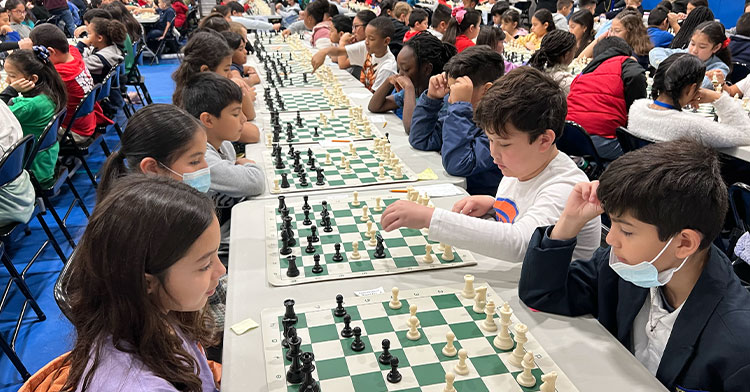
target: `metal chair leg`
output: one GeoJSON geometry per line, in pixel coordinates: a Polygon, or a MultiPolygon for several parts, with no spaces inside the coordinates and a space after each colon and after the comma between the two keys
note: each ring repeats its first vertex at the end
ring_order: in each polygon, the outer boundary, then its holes
{"type": "MultiPolygon", "coordinates": [[[[47,224],[44,220],[41,214],[37,214],[37,218],[48,237],[48,239],[51,244],[63,263],[63,264],[67,263],[67,258],[61,248],[47,224]]],[[[67,232],[63,225],[60,230],[67,232]]],[[[75,247],[73,245],[73,250],[75,247]]]]}
{"type": "Polygon", "coordinates": [[[3,264],[10,274],[12,279],[16,284],[36,314],[40,321],[46,320],[46,316],[43,312],[34,298],[30,290],[23,277],[19,273],[8,256],[6,252],[3,252],[2,259],[3,264]]]}
{"type": "Polygon", "coordinates": [[[67,177],[65,181],[72,193],[73,193],[74,197],[78,202],[79,206],[83,212],[88,219],[90,215],[88,210],[82,198],[77,191],[70,178],[71,177],[67,177]]]}

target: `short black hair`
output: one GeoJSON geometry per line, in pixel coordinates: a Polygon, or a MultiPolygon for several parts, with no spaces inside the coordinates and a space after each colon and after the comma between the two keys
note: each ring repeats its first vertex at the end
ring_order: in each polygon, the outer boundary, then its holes
{"type": "Polygon", "coordinates": [[[648,26],[658,26],[662,24],[667,18],[669,12],[666,8],[660,7],[656,7],[650,11],[648,18],[648,26]]]}
{"type": "Polygon", "coordinates": [[[492,48],[486,45],[475,45],[452,57],[445,66],[444,69],[448,76],[456,79],[463,76],[468,76],[472,81],[475,88],[488,82],[492,82],[504,74],[504,58],[492,48]]]}
{"type": "Polygon", "coordinates": [[[502,16],[503,13],[509,9],[510,9],[510,5],[508,1],[497,1],[492,7],[490,11],[490,15],[493,16],[497,15],[502,16]]]}
{"type": "Polygon", "coordinates": [[[200,72],[191,77],[183,88],[182,95],[182,105],[185,110],[198,119],[202,113],[206,112],[216,117],[220,117],[223,109],[233,103],[242,103],[242,90],[236,83],[224,77],[212,72],[200,72]]]}
{"type": "Polygon", "coordinates": [[[69,53],[70,44],[69,44],[65,35],[61,29],[53,24],[45,23],[37,26],[32,30],[29,37],[32,41],[34,45],[38,45],[54,49],[59,52],[64,53],[69,53]]]}
{"type": "Polygon", "coordinates": [[[100,8],[93,8],[86,11],[83,16],[83,20],[88,23],[95,18],[113,19],[110,12],[104,9],[100,8]]]}
{"type": "Polygon", "coordinates": [[[212,9],[212,13],[218,13],[222,15],[222,16],[231,15],[231,9],[232,8],[227,5],[220,4],[215,6],[212,9]]]}
{"type": "Polygon", "coordinates": [[[578,0],[579,8],[587,7],[591,5],[596,5],[597,1],[597,0],[578,0]]]}
{"type": "Polygon", "coordinates": [[[653,8],[660,7],[661,7],[666,9],[671,12],[673,6],[671,1],[667,0],[663,0],[653,8]]]}
{"type": "Polygon", "coordinates": [[[447,23],[451,18],[451,9],[443,4],[438,4],[438,5],[432,14],[431,23],[431,27],[435,28],[439,26],[441,22],[445,21],[447,23]]]}
{"type": "Polygon", "coordinates": [[[415,8],[411,13],[409,18],[408,25],[410,27],[414,27],[416,23],[421,22],[427,20],[429,15],[428,14],[426,10],[419,8],[415,8]]]}
{"type": "Polygon", "coordinates": [[[557,11],[567,6],[573,6],[573,0],[558,0],[556,4],[557,11]]]}
{"type": "Polygon", "coordinates": [[[623,51],[631,54],[633,50],[627,42],[623,39],[619,37],[613,36],[609,36],[602,39],[594,46],[593,51],[593,57],[595,58],[608,49],[613,48],[617,48],[623,51]]]}
{"type": "Polygon", "coordinates": [[[377,17],[377,16],[373,11],[369,10],[361,10],[356,13],[355,17],[361,21],[364,25],[364,28],[371,21],[377,17]]]}
{"type": "Polygon", "coordinates": [[[329,4],[327,0],[316,0],[309,4],[305,9],[306,14],[312,17],[316,24],[322,22],[324,18],[325,14],[329,13],[329,4]]]}
{"type": "Polygon", "coordinates": [[[379,16],[368,23],[368,26],[372,26],[378,33],[383,39],[388,37],[392,38],[395,33],[395,29],[390,17],[386,16],[379,16]]]}
{"type": "Polygon", "coordinates": [[[244,14],[245,10],[243,6],[237,2],[235,1],[231,1],[226,4],[229,8],[230,8],[231,12],[237,12],[241,14],[244,14]]]}
{"type": "Polygon", "coordinates": [[[340,14],[332,17],[332,23],[335,29],[340,33],[352,33],[352,19],[345,15],[340,14]]]}
{"type": "Polygon", "coordinates": [[[219,33],[225,38],[230,49],[235,50],[243,46],[243,38],[240,34],[230,31],[224,31],[219,33]]]}
{"type": "Polygon", "coordinates": [[[705,7],[709,7],[709,5],[708,0],[689,0],[688,3],[689,4],[693,5],[695,7],[703,6],[705,7]]]}
{"type": "Polygon", "coordinates": [[[512,70],[496,81],[484,95],[474,113],[474,122],[487,133],[508,136],[507,124],[511,124],[517,130],[528,134],[531,144],[548,129],[552,130],[557,137],[562,133],[567,112],[566,96],[559,84],[546,73],[531,67],[524,66],[512,70]]]}
{"type": "Polygon", "coordinates": [[[750,13],[743,13],[739,18],[736,25],[736,33],[740,35],[746,36],[750,36],[750,13]]]}
{"type": "Polygon", "coordinates": [[[626,213],[638,220],[657,227],[659,241],[666,241],[684,229],[693,229],[703,234],[700,249],[707,248],[721,230],[728,205],[727,189],[720,173],[720,164],[716,151],[695,140],[681,139],[673,141],[651,144],[623,155],[609,165],[601,176],[597,195],[608,215],[619,216],[626,213]]]}

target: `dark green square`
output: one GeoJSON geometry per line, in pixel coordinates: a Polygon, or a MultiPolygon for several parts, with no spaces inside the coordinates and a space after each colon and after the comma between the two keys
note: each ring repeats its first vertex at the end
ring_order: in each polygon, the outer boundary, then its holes
{"type": "MultiPolygon", "coordinates": [[[[404,368],[410,366],[408,359],[403,349],[391,349],[389,351],[391,355],[397,357],[399,360],[399,368],[404,368]]],[[[379,365],[382,370],[390,370],[392,366],[383,364],[378,361],[379,356],[382,354],[382,342],[375,342],[380,345],[381,351],[377,351],[373,354],[375,354],[375,360],[379,365]]]]}
{"type": "Polygon", "coordinates": [[[370,170],[366,168],[362,168],[359,167],[354,169],[354,171],[357,173],[369,173],[370,171],[370,170]]]}
{"type": "Polygon", "coordinates": [[[478,326],[473,322],[466,322],[464,323],[450,324],[451,329],[458,340],[482,337],[484,336],[478,326]]]}
{"type": "Polygon", "coordinates": [[[332,340],[336,340],[339,338],[339,334],[335,325],[331,324],[332,325],[326,325],[311,327],[308,329],[310,337],[311,343],[322,342],[332,340]]]}
{"type": "MultiPolygon", "coordinates": [[[[542,370],[538,368],[533,368],[531,371],[536,380],[536,384],[532,387],[527,388],[519,385],[520,388],[525,392],[534,392],[539,390],[539,386],[541,385],[542,381],[541,382],[541,377],[543,374],[542,370]]],[[[515,379],[520,372],[514,372],[510,374],[512,374],[514,378],[515,379]]]]}
{"type": "MultiPolygon", "coordinates": [[[[343,244],[343,249],[347,252],[352,252],[353,250],[352,243],[350,242],[348,242],[343,244]]],[[[358,248],[361,255],[363,253],[363,249],[365,249],[365,246],[363,242],[357,242],[359,243],[359,247],[358,248]]]]}
{"type": "Polygon", "coordinates": [[[441,264],[456,263],[461,262],[463,261],[459,254],[458,253],[454,251],[454,259],[449,261],[444,260],[442,256],[444,254],[441,254],[443,253],[437,254],[438,260],[439,260],[441,264]]]}
{"type": "MultiPolygon", "coordinates": [[[[455,355],[451,357],[446,356],[442,353],[442,349],[445,347],[446,343],[436,343],[431,345],[438,358],[441,362],[448,361],[457,360],[459,356],[455,355]]],[[[456,349],[456,351],[460,350],[462,347],[459,341],[454,341],[454,346],[456,349]]]]}
{"type": "MultiPolygon", "coordinates": [[[[346,310],[348,315],[350,316],[352,321],[356,321],[361,319],[357,306],[344,306],[346,310]]],[[[343,316],[341,317],[336,317],[334,314],[334,320],[339,323],[343,323],[343,316]]],[[[334,310],[332,307],[331,312],[332,316],[334,311],[334,310]]]]}
{"type": "Polygon", "coordinates": [[[312,272],[312,270],[313,266],[306,266],[304,267],[304,271],[305,277],[325,276],[329,275],[328,274],[327,266],[325,264],[321,264],[322,270],[323,268],[322,272],[318,273],[317,274],[312,272]]]}
{"type": "Polygon", "coordinates": [[[396,334],[402,347],[413,347],[423,345],[427,345],[430,343],[421,328],[418,328],[421,337],[417,340],[411,340],[406,337],[408,331],[406,330],[400,331],[396,331],[396,334]]]}
{"type": "MultiPolygon", "coordinates": [[[[472,318],[474,320],[482,320],[486,319],[486,313],[478,313],[474,312],[473,307],[474,306],[465,306],[465,308],[472,318]]],[[[495,313],[493,318],[499,318],[499,314],[495,313]]]]}
{"type": "MultiPolygon", "coordinates": [[[[369,249],[371,250],[367,250],[368,255],[371,260],[377,260],[374,255],[375,254],[375,250],[373,249],[369,249]]],[[[391,258],[391,256],[388,248],[386,247],[384,250],[385,257],[381,259],[386,259],[391,258]]]]}
{"type": "Polygon", "coordinates": [[[489,392],[489,390],[485,384],[481,379],[474,378],[470,379],[457,381],[454,383],[454,387],[456,390],[478,392],[489,392]]]}
{"type": "Polygon", "coordinates": [[[382,304],[387,315],[390,316],[402,314],[406,314],[410,313],[409,308],[410,306],[407,300],[401,299],[400,300],[401,304],[402,304],[401,308],[397,309],[392,309],[389,305],[389,301],[383,302],[382,303],[382,304]]]}
{"type": "Polygon", "coordinates": [[[342,174],[342,179],[348,180],[357,179],[358,177],[358,175],[356,174],[342,174]]]}
{"type": "Polygon", "coordinates": [[[508,372],[507,368],[500,359],[498,355],[486,355],[488,356],[471,357],[470,360],[480,376],[482,377],[492,375],[503,374],[508,372]]]}
{"type": "Polygon", "coordinates": [[[349,262],[349,266],[352,272],[357,272],[374,271],[375,269],[373,266],[372,262],[368,260],[363,260],[361,261],[351,261],[349,262]]]}
{"type": "Polygon", "coordinates": [[[354,225],[343,225],[337,227],[340,234],[341,233],[354,233],[359,232],[358,226],[354,225]]]}
{"type": "Polygon", "coordinates": [[[345,181],[341,180],[331,180],[333,181],[328,181],[328,185],[333,186],[341,186],[345,185],[345,181]]]}
{"type": "Polygon", "coordinates": [[[400,228],[401,235],[404,237],[423,237],[424,235],[420,230],[416,229],[412,229],[402,228],[401,230],[400,228]]]}
{"type": "MultiPolygon", "coordinates": [[[[416,366],[413,366],[412,369],[420,386],[424,386],[442,383],[445,383],[445,372],[442,366],[438,363],[434,363],[416,366]]],[[[474,391],[470,389],[461,389],[468,391],[474,391]]]]}
{"type": "Polygon", "coordinates": [[[361,184],[362,183],[373,183],[377,182],[377,180],[376,178],[368,177],[364,177],[360,179],[361,184]]]}
{"type": "Polygon", "coordinates": [[[413,257],[398,257],[393,259],[396,266],[399,268],[415,267],[419,265],[415,258],[413,257]]]}
{"type": "Polygon", "coordinates": [[[351,345],[355,338],[345,338],[340,341],[345,356],[351,356],[369,353],[371,353],[374,351],[370,340],[367,336],[360,336],[361,340],[365,343],[365,349],[358,352],[351,349],[351,345]]]}
{"type": "Polygon", "coordinates": [[[353,216],[353,214],[351,210],[347,210],[343,209],[344,210],[334,210],[333,212],[333,216],[336,217],[349,217],[353,216]]]}
{"type": "Polygon", "coordinates": [[[351,380],[356,392],[387,391],[386,380],[381,372],[374,372],[370,373],[350,376],[351,380]]]}
{"type": "Polygon", "coordinates": [[[322,380],[331,379],[340,377],[349,376],[349,372],[347,364],[346,359],[342,357],[343,358],[336,358],[325,360],[316,360],[315,363],[319,379],[322,380]]]}
{"type": "Polygon", "coordinates": [[[386,246],[391,248],[396,247],[403,247],[407,246],[406,242],[404,238],[398,237],[400,238],[394,238],[384,239],[384,242],[386,246]]]}
{"type": "Polygon", "coordinates": [[[425,254],[425,249],[424,245],[421,245],[417,246],[409,246],[410,252],[415,256],[420,256],[425,254]]]}
{"type": "MultiPolygon", "coordinates": [[[[298,321],[294,325],[295,328],[299,330],[307,327],[306,318],[305,314],[303,313],[297,313],[298,321]]],[[[283,316],[279,316],[278,318],[278,322],[277,323],[279,327],[279,331],[283,332],[283,326],[282,322],[283,316]]]]}
{"type": "Polygon", "coordinates": [[[365,165],[372,168],[372,167],[376,168],[379,167],[379,163],[381,162],[366,162],[365,165]]]}
{"type": "Polygon", "coordinates": [[[443,317],[440,311],[434,310],[436,311],[417,312],[417,317],[422,328],[434,326],[447,324],[446,320],[443,317]]]}
{"type": "Polygon", "coordinates": [[[376,318],[363,320],[364,327],[368,335],[381,334],[379,333],[393,332],[394,328],[391,323],[389,317],[382,317],[376,318]]]}
{"type": "MultiPolygon", "coordinates": [[[[319,233],[320,240],[322,244],[332,244],[341,243],[342,241],[340,236],[335,234],[329,233],[324,232],[321,227],[321,229],[319,229],[320,235],[319,233]]],[[[334,225],[333,221],[331,225],[334,225]]]]}
{"type": "Polygon", "coordinates": [[[445,295],[433,296],[432,299],[433,301],[439,309],[445,309],[459,307],[463,306],[461,302],[458,297],[454,294],[443,294],[445,295]]]}

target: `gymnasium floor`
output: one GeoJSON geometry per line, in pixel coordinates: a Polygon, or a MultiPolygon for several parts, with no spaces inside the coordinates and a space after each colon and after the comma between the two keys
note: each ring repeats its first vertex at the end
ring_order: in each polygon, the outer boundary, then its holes
{"type": "MultiPolygon", "coordinates": [[[[21,359],[32,375],[51,360],[71,349],[74,339],[73,328],[61,313],[53,297],[53,288],[57,277],[62,267],[62,263],[50,245],[27,273],[26,280],[33,294],[47,317],[46,321],[38,322],[32,310],[28,309],[16,342],[16,349],[21,359]]],[[[140,66],[141,72],[145,75],[147,87],[155,103],[171,103],[171,96],[174,86],[170,76],[177,66],[175,61],[165,60],[159,65],[150,66],[146,65],[140,66]]],[[[35,218],[31,225],[32,233],[7,249],[17,269],[21,270],[46,239],[46,236],[35,218]]],[[[22,296],[14,284],[11,289],[11,300],[0,315],[0,332],[7,339],[14,326],[22,304],[22,296]]],[[[0,354],[0,392],[16,392],[24,381],[5,355],[0,354]]],[[[86,203],[90,212],[93,208],[95,201],[95,192],[85,172],[81,171],[74,178],[74,184],[86,203]]],[[[77,243],[85,228],[87,221],[81,210],[76,206],[67,222],[72,235],[77,243]]],[[[63,188],[61,196],[52,201],[59,213],[64,213],[74,197],[67,189],[63,188]]],[[[92,155],[88,161],[95,172],[104,163],[104,155],[100,148],[94,148],[92,155]]],[[[47,215],[45,219],[63,248],[66,255],[70,255],[70,247],[63,245],[63,237],[51,216],[47,215]]],[[[115,131],[110,129],[105,138],[111,150],[119,143],[115,131]]],[[[4,268],[0,268],[0,280],[3,284],[7,282],[8,274],[4,268]]],[[[118,113],[118,121],[124,129],[126,120],[122,113],[118,113]]]]}

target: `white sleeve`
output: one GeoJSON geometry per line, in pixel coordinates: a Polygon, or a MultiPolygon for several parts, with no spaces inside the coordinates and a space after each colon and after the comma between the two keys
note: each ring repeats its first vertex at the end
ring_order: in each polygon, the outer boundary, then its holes
{"type": "Polygon", "coordinates": [[[355,66],[363,66],[366,58],[366,47],[364,41],[359,42],[345,46],[350,65],[355,66]]]}
{"type": "Polygon", "coordinates": [[[746,96],[750,97],[750,76],[748,76],[743,79],[737,83],[735,85],[739,88],[743,95],[743,97],[746,96]]]}
{"type": "Polygon", "coordinates": [[[397,67],[395,61],[389,60],[379,65],[375,75],[375,79],[372,88],[376,91],[381,85],[387,81],[389,77],[397,73],[397,67]]]}
{"type": "Polygon", "coordinates": [[[332,42],[331,42],[330,38],[321,38],[317,40],[315,44],[315,48],[321,50],[321,49],[325,49],[333,46],[332,42]]]}
{"type": "Polygon", "coordinates": [[[728,147],[734,147],[740,145],[750,145],[750,118],[747,113],[742,107],[741,102],[737,102],[726,93],[722,93],[719,99],[713,102],[715,108],[719,118],[719,122],[712,122],[709,129],[699,135],[704,143],[717,148],[728,147]]]}

